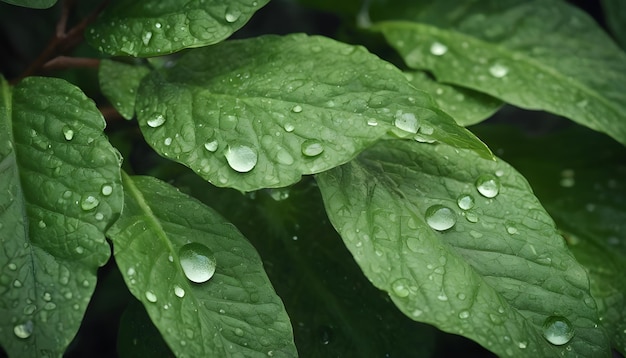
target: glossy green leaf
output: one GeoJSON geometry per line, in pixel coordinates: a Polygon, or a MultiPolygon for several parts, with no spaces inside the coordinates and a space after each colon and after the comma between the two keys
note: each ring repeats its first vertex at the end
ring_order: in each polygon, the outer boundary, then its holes
{"type": "Polygon", "coordinates": [[[113,55],[127,55],[144,57],[169,54],[187,48],[194,48],[214,44],[224,40],[244,25],[258,9],[267,4],[269,0],[240,0],[236,1],[226,0],[190,1],[183,2],[172,0],[146,0],[142,1],[126,0],[118,0],[112,2],[103,12],[98,19],[85,33],[88,42],[101,51],[113,55]]]}
{"type": "Polygon", "coordinates": [[[381,143],[363,153],[354,161],[317,176],[329,217],[363,271],[376,287],[389,292],[391,299],[407,316],[419,321],[432,324],[443,330],[470,338],[500,356],[530,357],[545,356],[571,356],[602,357],[609,355],[607,338],[602,328],[598,328],[595,302],[590,294],[587,274],[567,249],[552,221],[533,194],[525,179],[504,162],[481,159],[472,152],[459,150],[444,145],[422,146],[406,141],[390,141],[381,143]],[[574,331],[574,336],[564,345],[554,345],[545,340],[543,325],[551,316],[566,317],[574,331]]]}
{"type": "Polygon", "coordinates": [[[122,206],[122,192],[118,154],[110,145],[103,133],[105,122],[93,102],[74,86],[60,79],[29,77],[13,88],[0,78],[0,318],[0,343],[11,357],[40,357],[44,355],[61,355],[76,333],[95,286],[97,268],[103,265],[109,258],[110,248],[105,240],[104,231],[118,216],[122,206]]]}
{"type": "Polygon", "coordinates": [[[148,67],[140,65],[134,65],[105,59],[100,62],[98,75],[99,83],[103,94],[121,115],[127,119],[131,119],[134,115],[136,92],[140,82],[150,71],[148,67]]]}
{"type": "Polygon", "coordinates": [[[626,109],[626,55],[599,27],[590,16],[565,2],[536,0],[532,1],[500,0],[467,2],[448,0],[442,1],[411,2],[401,1],[394,14],[385,15],[387,19],[408,21],[391,21],[375,24],[373,28],[382,32],[388,41],[402,56],[410,68],[431,70],[439,81],[471,88],[488,94],[522,108],[543,110],[566,117],[591,128],[608,134],[626,145],[626,122],[622,120],[626,109]],[[450,12],[451,7],[458,11],[450,12]]]}
{"type": "Polygon", "coordinates": [[[626,2],[619,0],[602,0],[601,3],[607,23],[616,41],[621,45],[622,49],[626,49],[626,2]]]}
{"type": "Polygon", "coordinates": [[[198,357],[231,355],[289,357],[296,356],[291,325],[282,303],[274,291],[264,271],[260,258],[250,243],[229,223],[212,210],[170,186],[151,177],[124,177],[125,195],[124,214],[107,234],[113,241],[115,259],[132,294],[143,303],[152,320],[173,352],[178,356],[183,354],[198,357]],[[197,252],[215,260],[215,274],[207,281],[199,283],[197,277],[191,274],[185,262],[187,256],[186,249],[193,242],[197,252]]]}
{"type": "Polygon", "coordinates": [[[177,175],[171,177],[174,183],[204,201],[210,203],[236,225],[259,250],[269,277],[283,300],[294,327],[295,342],[301,357],[423,357],[431,355],[434,350],[438,332],[433,327],[415,322],[404,316],[381,291],[372,286],[363,275],[328,220],[319,190],[310,176],[292,187],[276,189],[266,189],[246,194],[221,188],[216,188],[192,173],[183,176],[177,175]]]}
{"type": "Polygon", "coordinates": [[[383,138],[425,138],[446,142],[459,147],[473,149],[490,158],[489,150],[468,131],[456,125],[448,115],[440,111],[426,93],[416,90],[399,70],[369,53],[362,47],[351,46],[318,36],[292,35],[283,37],[269,36],[246,40],[232,41],[188,52],[172,67],[162,71],[155,71],[142,80],[137,99],[137,117],[147,142],[160,154],[188,166],[213,184],[247,191],[265,187],[282,187],[298,181],[302,175],[320,172],[346,162],[366,147],[383,138]]]}
{"type": "Polygon", "coordinates": [[[416,88],[428,92],[433,98],[438,106],[447,113],[460,125],[467,126],[481,122],[490,117],[502,106],[502,102],[495,98],[476,91],[460,87],[439,83],[424,72],[416,71],[404,73],[407,77],[416,88]]]}
{"type": "Polygon", "coordinates": [[[540,138],[524,135],[508,127],[481,126],[477,128],[479,134],[502,151],[508,160],[527,176],[538,196],[561,230],[565,232],[570,249],[589,272],[591,283],[591,293],[598,303],[600,322],[611,334],[613,347],[626,355],[626,281],[623,276],[626,271],[626,200],[626,167],[623,160],[626,155],[624,147],[603,135],[578,126],[564,131],[540,138]]]}
{"type": "Polygon", "coordinates": [[[49,8],[56,4],[57,0],[1,0],[4,2],[9,4],[16,5],[24,7],[39,9],[44,9],[49,8]]]}

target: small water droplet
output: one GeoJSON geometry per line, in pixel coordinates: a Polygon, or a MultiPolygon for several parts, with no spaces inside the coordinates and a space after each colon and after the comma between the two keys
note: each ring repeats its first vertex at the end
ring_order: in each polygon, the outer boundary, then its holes
{"type": "Polygon", "coordinates": [[[152,32],[148,31],[143,35],[142,40],[144,44],[145,45],[147,46],[149,44],[150,40],[152,37],[152,32]]]}
{"type": "Polygon", "coordinates": [[[310,139],[304,141],[301,146],[301,150],[303,155],[311,157],[316,156],[320,154],[324,151],[324,147],[323,146],[319,141],[310,139]]]}
{"type": "Polygon", "coordinates": [[[33,331],[33,321],[29,320],[25,322],[25,323],[14,326],[14,333],[18,338],[25,339],[30,337],[33,331]]]}
{"type": "Polygon", "coordinates": [[[392,284],[392,290],[395,295],[401,298],[404,298],[410,295],[409,287],[409,283],[407,279],[402,278],[395,280],[392,284]]]}
{"type": "Polygon", "coordinates": [[[511,235],[518,234],[519,231],[518,231],[517,227],[513,224],[508,224],[507,223],[506,228],[507,233],[511,235]]]}
{"type": "Polygon", "coordinates": [[[507,75],[509,71],[507,67],[497,63],[488,68],[491,75],[497,78],[501,78],[507,75]]]}
{"type": "Polygon", "coordinates": [[[296,113],[300,113],[304,110],[303,109],[300,105],[296,105],[292,108],[292,112],[296,113]]]}
{"type": "Polygon", "coordinates": [[[549,316],[545,321],[543,325],[543,335],[545,339],[549,342],[554,345],[563,345],[567,343],[571,340],[574,335],[574,330],[572,325],[568,319],[564,317],[560,316],[549,316]]]}
{"type": "Polygon", "coordinates": [[[435,55],[436,56],[440,56],[444,55],[447,51],[449,49],[445,45],[438,42],[435,42],[431,45],[430,50],[431,54],[435,55]]]}
{"type": "Polygon", "coordinates": [[[244,335],[244,331],[240,328],[236,328],[234,331],[235,335],[239,336],[240,337],[244,335]]]}
{"type": "Polygon", "coordinates": [[[131,276],[135,275],[136,271],[135,270],[133,267],[129,267],[127,271],[127,275],[130,276],[131,276]]]}
{"type": "Polygon", "coordinates": [[[293,124],[289,123],[286,123],[284,126],[284,130],[288,132],[292,132],[295,128],[293,124]]]}
{"type": "Polygon", "coordinates": [[[158,22],[156,23],[155,24],[155,28],[160,29],[162,26],[162,24],[158,22]]]}
{"type": "Polygon", "coordinates": [[[527,342],[521,341],[518,343],[518,347],[521,349],[523,349],[527,348],[527,342]]]}
{"type": "Polygon", "coordinates": [[[461,194],[457,199],[457,203],[460,209],[464,210],[468,210],[472,208],[473,207],[475,203],[474,199],[471,195],[467,194],[461,194]]]}
{"type": "Polygon", "coordinates": [[[482,174],[476,179],[475,184],[478,191],[481,195],[487,198],[492,198],[496,197],[499,193],[500,188],[500,184],[499,179],[495,176],[491,174],[482,174]]]}
{"type": "Polygon", "coordinates": [[[440,293],[437,297],[438,300],[443,301],[448,301],[448,298],[446,294],[442,292],[443,293],[440,293]]]}
{"type": "Polygon", "coordinates": [[[95,208],[99,205],[99,200],[95,197],[91,195],[86,195],[81,199],[80,206],[82,210],[87,211],[91,210],[95,208]]]}
{"type": "Polygon", "coordinates": [[[207,142],[204,144],[204,148],[208,151],[211,152],[215,152],[218,148],[218,141],[216,140],[212,140],[214,141],[207,142]]]}
{"type": "Polygon", "coordinates": [[[179,252],[179,257],[181,266],[186,277],[191,281],[197,283],[202,283],[207,281],[213,277],[216,269],[216,261],[210,249],[202,244],[196,243],[191,243],[183,246],[179,252]]]}
{"type": "Polygon", "coordinates": [[[69,141],[73,139],[74,135],[74,131],[68,126],[64,126],[62,130],[64,137],[67,141],[69,141]]]}
{"type": "Polygon", "coordinates": [[[470,312],[465,310],[463,311],[461,311],[458,316],[462,319],[466,319],[470,316],[470,312]]]}
{"type": "Polygon", "coordinates": [[[147,124],[149,127],[156,128],[164,124],[166,120],[164,116],[162,115],[157,115],[157,116],[148,120],[147,119],[147,124]]]}
{"type": "Polygon", "coordinates": [[[154,303],[157,302],[157,298],[156,294],[151,291],[146,291],[145,294],[146,299],[150,302],[154,303]]]}
{"type": "Polygon", "coordinates": [[[377,126],[378,124],[377,120],[375,119],[371,119],[371,118],[367,120],[367,124],[370,126],[377,126]]]}
{"type": "Polygon", "coordinates": [[[453,210],[443,205],[437,204],[428,208],[425,213],[426,223],[433,229],[439,231],[444,231],[449,229],[453,227],[456,223],[456,215],[453,210]]]}
{"type": "Polygon", "coordinates": [[[84,252],[84,248],[80,246],[78,246],[75,248],[75,252],[79,254],[83,254],[84,252]]]}
{"type": "Polygon", "coordinates": [[[172,141],[172,138],[170,137],[168,137],[164,139],[164,145],[167,146],[171,145],[172,141]]]}
{"type": "Polygon", "coordinates": [[[240,144],[237,144],[232,146],[228,146],[226,151],[225,156],[230,167],[235,171],[243,173],[251,171],[255,167],[257,163],[257,154],[255,150],[248,146],[240,144]]]}
{"type": "Polygon", "coordinates": [[[39,228],[46,228],[47,225],[46,224],[43,220],[40,220],[38,224],[39,228]]]}
{"type": "Polygon", "coordinates": [[[419,124],[417,119],[413,113],[403,113],[400,111],[398,111],[395,116],[394,125],[399,129],[411,133],[417,133],[419,128],[419,124]]]}
{"type": "Polygon", "coordinates": [[[175,285],[174,288],[174,292],[177,297],[182,298],[185,296],[185,290],[179,286],[177,285],[175,285]]]}
{"type": "Polygon", "coordinates": [[[238,20],[241,15],[241,12],[238,10],[231,10],[225,14],[225,20],[230,23],[232,23],[238,20]]]}
{"type": "Polygon", "coordinates": [[[14,271],[17,269],[17,265],[13,263],[9,263],[7,266],[9,270],[14,271]]]}

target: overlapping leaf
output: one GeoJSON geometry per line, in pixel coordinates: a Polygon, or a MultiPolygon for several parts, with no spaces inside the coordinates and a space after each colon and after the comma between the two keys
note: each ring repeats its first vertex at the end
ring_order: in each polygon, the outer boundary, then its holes
{"type": "Polygon", "coordinates": [[[53,6],[57,1],[58,0],[2,0],[3,2],[24,7],[39,9],[45,9],[53,6]]]}
{"type": "Polygon", "coordinates": [[[523,108],[544,110],[569,118],[593,129],[606,133],[626,145],[626,122],[622,120],[626,109],[626,55],[598,26],[587,14],[562,1],[528,1],[502,0],[467,2],[458,0],[413,2],[397,0],[391,2],[383,9],[372,10],[372,14],[388,20],[374,25],[375,29],[382,32],[388,41],[403,57],[409,67],[433,71],[437,80],[478,90],[523,108]],[[452,13],[448,9],[458,9],[452,13]]]}
{"type": "Polygon", "coordinates": [[[193,1],[159,0],[135,1],[131,0],[119,0],[111,3],[104,11],[93,26],[89,28],[85,35],[90,44],[103,52],[113,55],[126,55],[146,57],[169,54],[187,48],[192,48],[215,44],[225,39],[245,24],[255,12],[266,4],[270,0],[240,0],[236,1],[226,0],[193,1]]]}
{"type": "Polygon", "coordinates": [[[361,48],[340,43],[326,38],[291,35],[286,37],[268,36],[245,40],[228,42],[188,52],[172,67],[162,71],[154,71],[142,81],[137,98],[137,112],[139,123],[148,143],[159,153],[188,166],[215,185],[250,190],[266,187],[281,187],[294,183],[304,174],[321,172],[350,160],[359,152],[381,138],[408,137],[428,138],[448,143],[457,147],[472,149],[490,158],[489,150],[468,131],[456,125],[448,115],[440,111],[427,94],[415,89],[400,71],[361,48]]]}
{"type": "Polygon", "coordinates": [[[101,90],[103,94],[122,116],[127,119],[131,119],[134,115],[136,92],[140,82],[151,70],[145,66],[128,64],[109,60],[102,60],[100,64],[98,76],[101,90]]]}
{"type": "Polygon", "coordinates": [[[132,294],[143,303],[152,320],[175,355],[188,355],[201,357],[239,355],[265,357],[292,357],[296,355],[291,326],[282,303],[274,291],[263,269],[262,262],[254,249],[234,227],[209,208],[162,182],[150,177],[132,177],[124,176],[125,200],[124,214],[107,234],[113,239],[116,261],[132,294]],[[216,264],[215,275],[206,282],[196,283],[188,280],[181,265],[181,249],[188,243],[196,243],[213,254],[216,264]]]}
{"type": "Polygon", "coordinates": [[[622,49],[626,49],[626,3],[619,0],[602,0],[601,4],[603,8],[607,23],[613,35],[618,43],[621,44],[622,49]]]}
{"type": "Polygon", "coordinates": [[[0,318],[0,342],[9,355],[17,357],[38,357],[46,355],[61,355],[76,333],[95,286],[97,268],[106,262],[111,252],[102,232],[118,217],[122,205],[122,194],[118,153],[111,146],[103,134],[105,123],[95,106],[79,89],[63,80],[33,77],[24,80],[13,89],[0,78],[0,318]]]}
{"type": "Polygon", "coordinates": [[[406,141],[382,142],[363,153],[353,162],[317,175],[329,217],[365,274],[375,286],[388,292],[396,305],[408,316],[419,321],[433,324],[445,331],[469,337],[499,355],[522,357],[553,356],[608,356],[608,341],[603,329],[598,327],[595,302],[589,293],[589,285],[586,273],[569,252],[550,218],[533,195],[525,179],[505,163],[481,159],[469,151],[460,151],[445,145],[422,146],[406,141]],[[574,330],[574,337],[555,346],[545,339],[543,325],[551,315],[567,319],[574,330]]]}

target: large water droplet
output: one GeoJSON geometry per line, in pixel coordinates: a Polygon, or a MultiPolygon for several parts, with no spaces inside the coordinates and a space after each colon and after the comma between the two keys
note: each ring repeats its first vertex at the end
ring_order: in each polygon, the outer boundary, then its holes
{"type": "Polygon", "coordinates": [[[472,208],[474,206],[475,202],[473,197],[467,194],[461,194],[457,199],[457,203],[459,207],[463,210],[468,210],[472,208]]]}
{"type": "Polygon", "coordinates": [[[572,325],[569,320],[564,317],[560,316],[549,316],[545,321],[543,325],[543,335],[545,339],[549,342],[554,345],[563,345],[567,343],[571,340],[574,335],[574,330],[572,325]]]}
{"type": "Polygon", "coordinates": [[[409,288],[409,281],[406,279],[402,278],[395,280],[392,284],[392,290],[395,295],[399,297],[403,298],[407,297],[410,293],[409,288]]]}
{"type": "Polygon", "coordinates": [[[242,173],[251,171],[255,167],[257,163],[257,154],[255,150],[248,146],[239,144],[228,147],[225,153],[225,156],[230,167],[234,170],[242,173]]]}
{"type": "Polygon", "coordinates": [[[419,126],[418,121],[416,117],[413,113],[404,113],[400,112],[396,113],[394,124],[397,128],[410,133],[417,133],[419,126]]]}
{"type": "Polygon", "coordinates": [[[497,78],[501,78],[507,75],[509,70],[507,67],[500,64],[495,64],[489,68],[489,71],[491,75],[497,78]]]}
{"type": "Polygon", "coordinates": [[[99,200],[95,197],[91,195],[87,195],[82,197],[80,204],[82,210],[87,211],[91,210],[95,208],[99,205],[99,200]]]}
{"type": "Polygon", "coordinates": [[[431,54],[435,55],[436,56],[440,56],[444,55],[447,51],[449,49],[445,45],[438,42],[435,42],[431,45],[430,50],[431,54]]]}
{"type": "Polygon", "coordinates": [[[64,137],[67,141],[69,141],[73,139],[74,135],[74,131],[68,126],[64,126],[62,130],[64,137]]]}
{"type": "Polygon", "coordinates": [[[481,174],[476,180],[475,184],[477,189],[481,195],[487,198],[492,198],[496,197],[499,193],[500,188],[500,184],[499,179],[495,176],[491,174],[481,174]]]}
{"type": "Polygon", "coordinates": [[[183,246],[179,252],[179,257],[181,266],[186,277],[191,281],[197,283],[202,283],[208,281],[214,275],[216,268],[216,261],[212,253],[208,247],[198,243],[191,243],[183,246]]]}
{"type": "Polygon", "coordinates": [[[18,338],[25,339],[31,336],[31,335],[33,331],[33,322],[30,320],[26,321],[28,322],[14,326],[14,333],[18,338]]]}
{"type": "Polygon", "coordinates": [[[453,227],[456,223],[456,216],[455,212],[451,209],[443,205],[437,204],[432,206],[427,209],[425,215],[426,221],[429,226],[435,230],[440,231],[444,231],[449,229],[453,227]]]}
{"type": "Polygon", "coordinates": [[[157,115],[157,116],[148,120],[147,121],[147,125],[153,128],[156,128],[164,124],[166,120],[164,116],[162,115],[157,115]]]}
{"type": "Polygon", "coordinates": [[[323,144],[318,141],[309,139],[304,141],[301,146],[301,150],[304,155],[307,156],[312,157],[321,154],[324,150],[323,144]]]}

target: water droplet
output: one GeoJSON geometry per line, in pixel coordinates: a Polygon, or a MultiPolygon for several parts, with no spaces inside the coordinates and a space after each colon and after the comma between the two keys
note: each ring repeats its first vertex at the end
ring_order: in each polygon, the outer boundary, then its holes
{"type": "Polygon", "coordinates": [[[518,231],[517,227],[513,224],[507,224],[506,227],[506,231],[511,235],[518,234],[519,231],[518,231]]]}
{"type": "Polygon", "coordinates": [[[491,75],[497,78],[501,78],[507,75],[509,70],[508,68],[500,64],[495,63],[497,64],[495,64],[489,68],[489,71],[491,75]]]}
{"type": "Polygon", "coordinates": [[[80,246],[78,246],[75,248],[75,252],[79,254],[83,254],[84,252],[84,248],[80,246]]]}
{"type": "Polygon", "coordinates": [[[172,138],[170,137],[168,137],[164,139],[164,145],[167,146],[171,145],[172,141],[172,138]]]}
{"type": "Polygon", "coordinates": [[[25,322],[25,323],[14,326],[14,333],[18,338],[25,339],[31,336],[31,335],[33,331],[33,321],[29,320],[25,322]]]}
{"type": "Polygon", "coordinates": [[[135,275],[136,272],[134,268],[133,267],[129,267],[131,268],[128,268],[127,273],[128,276],[131,276],[135,275]]]}
{"type": "Polygon", "coordinates": [[[244,335],[244,331],[240,328],[236,328],[234,331],[235,334],[240,337],[244,335]]]}
{"type": "Polygon", "coordinates": [[[145,294],[146,299],[150,302],[154,303],[157,302],[157,296],[151,291],[146,291],[145,294]]]}
{"type": "Polygon", "coordinates": [[[156,23],[155,24],[155,28],[160,29],[162,26],[162,24],[158,22],[156,23]]]}
{"type": "Polygon", "coordinates": [[[162,115],[157,115],[157,116],[148,120],[147,119],[147,124],[149,127],[156,128],[164,124],[166,120],[164,116],[162,115]]]}
{"type": "Polygon", "coordinates": [[[468,221],[472,223],[477,223],[479,219],[478,220],[478,215],[472,211],[468,211],[464,213],[467,220],[468,221]]]}
{"type": "Polygon", "coordinates": [[[445,45],[438,42],[435,42],[431,45],[430,50],[431,54],[435,55],[436,56],[440,56],[444,55],[447,51],[449,49],[445,45]]]}
{"type": "Polygon", "coordinates": [[[461,311],[458,316],[462,319],[467,319],[470,315],[470,313],[471,312],[463,310],[465,311],[461,311]]]}
{"type": "Polygon", "coordinates": [[[185,296],[185,290],[179,286],[177,285],[175,285],[174,288],[174,292],[177,297],[182,298],[185,296]]]}
{"type": "Polygon", "coordinates": [[[99,205],[99,200],[93,196],[91,195],[86,195],[88,196],[83,196],[82,200],[81,198],[80,206],[82,210],[87,211],[91,210],[95,208],[99,205]]]}
{"type": "Polygon", "coordinates": [[[475,184],[477,189],[481,195],[487,198],[492,198],[496,197],[499,193],[500,188],[500,184],[499,179],[495,176],[491,174],[481,174],[476,180],[475,184]]]}
{"type": "Polygon", "coordinates": [[[442,292],[437,296],[437,298],[438,300],[443,301],[448,301],[448,298],[446,294],[442,292]]]}
{"type": "Polygon", "coordinates": [[[74,131],[68,126],[64,126],[62,130],[64,137],[67,141],[69,141],[73,139],[74,135],[74,131]]]}
{"type": "Polygon", "coordinates": [[[475,202],[473,197],[467,194],[461,194],[457,199],[457,203],[459,207],[463,210],[468,210],[472,208],[474,206],[475,202]]]}
{"type": "Polygon", "coordinates": [[[543,325],[543,335],[545,339],[549,342],[554,345],[563,345],[567,343],[571,340],[574,335],[574,330],[572,325],[569,320],[564,317],[560,316],[549,316],[545,321],[543,325]]]}
{"type": "Polygon", "coordinates": [[[208,151],[211,152],[215,152],[218,148],[218,141],[216,140],[212,140],[214,141],[207,142],[204,144],[204,148],[208,151]]]}
{"type": "Polygon", "coordinates": [[[101,191],[102,195],[107,196],[111,195],[113,190],[113,187],[110,185],[106,184],[101,187],[101,191]]]}
{"type": "Polygon", "coordinates": [[[419,125],[417,119],[413,113],[403,113],[399,110],[396,114],[394,124],[398,129],[414,134],[418,132],[419,125]]]}
{"type": "Polygon", "coordinates": [[[304,141],[301,146],[301,150],[304,155],[307,156],[311,157],[316,156],[320,154],[324,151],[324,147],[323,146],[320,142],[315,140],[310,139],[304,141]]]}
{"type": "Polygon", "coordinates": [[[142,40],[144,44],[145,45],[147,46],[149,44],[150,40],[152,37],[152,32],[148,31],[143,35],[142,40]]]}
{"type": "Polygon", "coordinates": [[[9,263],[7,266],[9,270],[14,271],[17,269],[17,265],[13,263],[9,263]]]}
{"type": "Polygon", "coordinates": [[[47,225],[46,224],[43,220],[40,220],[38,224],[39,228],[46,228],[47,225]]]}
{"type": "Polygon", "coordinates": [[[288,132],[292,132],[295,128],[293,124],[289,123],[286,123],[284,126],[284,130],[288,132]]]}
{"type": "Polygon", "coordinates": [[[300,105],[295,105],[292,109],[293,112],[296,113],[300,113],[304,110],[303,109],[300,105]]]}
{"type": "Polygon", "coordinates": [[[207,246],[197,243],[189,243],[180,248],[179,257],[181,266],[186,277],[191,281],[197,283],[202,283],[208,281],[214,275],[216,268],[216,261],[212,253],[207,246]]]}
{"type": "Polygon", "coordinates": [[[444,231],[449,229],[453,227],[456,223],[456,214],[449,208],[439,204],[437,204],[430,207],[426,210],[425,217],[428,225],[435,230],[440,231],[444,231]]]}
{"type": "Polygon", "coordinates": [[[377,120],[375,119],[368,119],[367,122],[368,125],[371,126],[377,126],[378,124],[377,120]]]}
{"type": "Polygon", "coordinates": [[[409,287],[409,283],[407,279],[402,278],[395,280],[392,284],[392,290],[395,295],[401,298],[404,298],[410,295],[409,287]]]}
{"type": "Polygon", "coordinates": [[[232,23],[238,20],[241,15],[241,12],[237,10],[231,10],[225,14],[225,20],[230,23],[232,23]]]}
{"type": "Polygon", "coordinates": [[[226,151],[225,156],[230,167],[235,171],[244,173],[252,170],[256,166],[257,162],[257,154],[255,150],[248,146],[240,144],[235,144],[237,145],[229,146],[226,151]]]}
{"type": "Polygon", "coordinates": [[[518,347],[521,349],[523,349],[527,348],[527,342],[521,341],[518,343],[518,347]]]}

